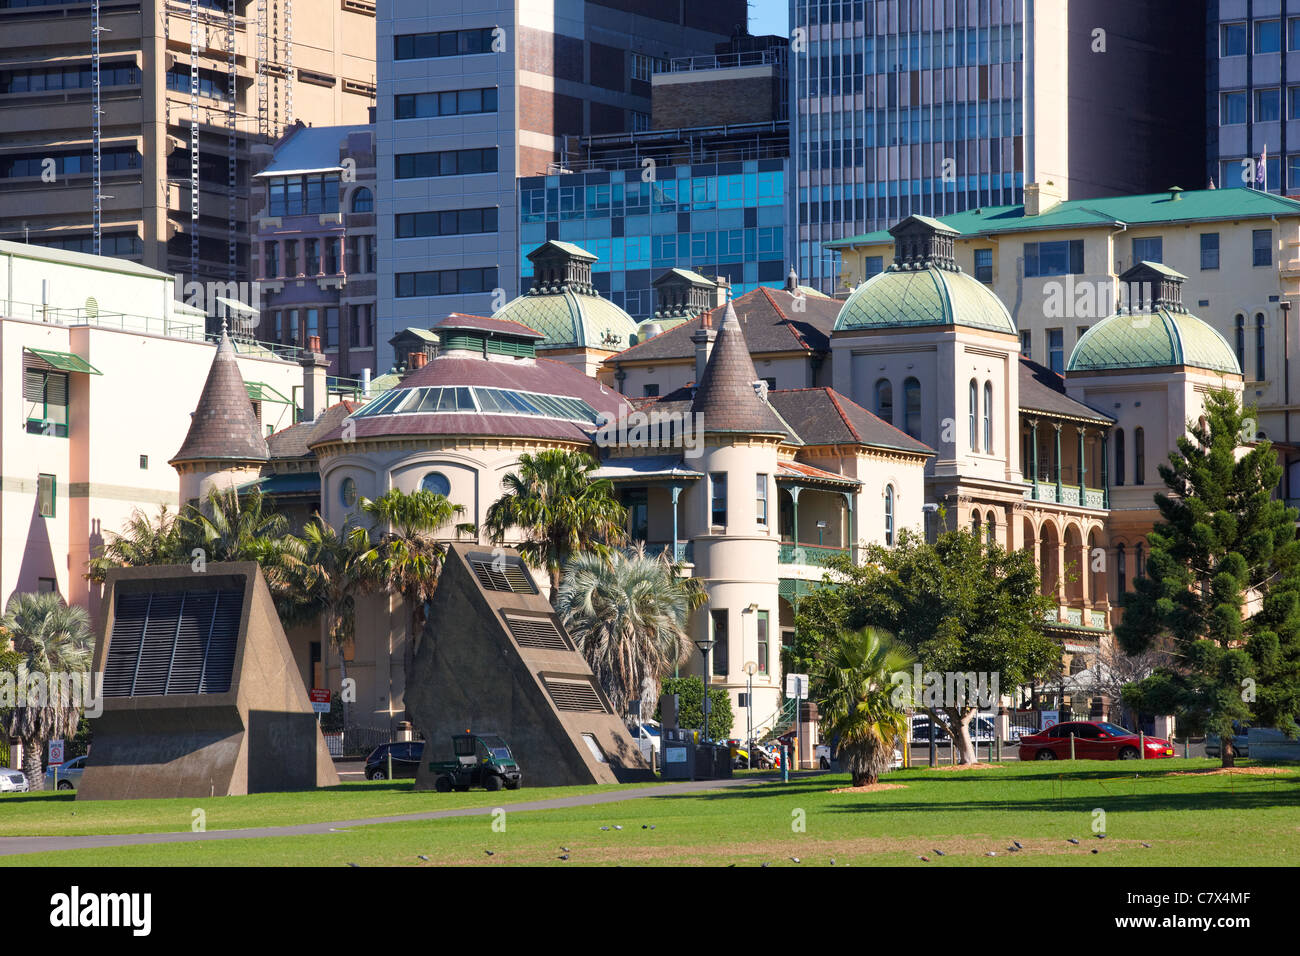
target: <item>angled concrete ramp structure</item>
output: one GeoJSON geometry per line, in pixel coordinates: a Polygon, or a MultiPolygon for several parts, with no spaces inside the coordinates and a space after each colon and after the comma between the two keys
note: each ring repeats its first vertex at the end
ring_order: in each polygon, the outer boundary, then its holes
{"type": "Polygon", "coordinates": [[[110,571],[105,588],[102,621],[95,652],[95,672],[102,675],[103,714],[93,722],[93,743],[77,796],[77,800],[219,796],[306,789],[337,784],[338,778],[268,589],[256,562],[210,563],[200,573],[187,565],[127,568],[110,571]]]}
{"type": "Polygon", "coordinates": [[[415,788],[433,789],[435,775],[428,769],[431,762],[452,758],[451,735],[467,731],[499,734],[508,742],[522,770],[524,786],[549,786],[653,780],[652,772],[583,658],[516,551],[455,543],[449,549],[432,605],[429,624],[415,653],[412,677],[405,692],[408,709],[427,741],[415,788]]]}

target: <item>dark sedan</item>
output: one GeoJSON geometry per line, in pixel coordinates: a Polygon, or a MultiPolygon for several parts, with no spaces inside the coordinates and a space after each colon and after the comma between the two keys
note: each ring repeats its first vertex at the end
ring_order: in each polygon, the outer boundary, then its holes
{"type": "Polygon", "coordinates": [[[1071,755],[1071,737],[1074,737],[1074,758],[1079,759],[1138,759],[1142,756],[1140,749],[1144,744],[1146,759],[1173,757],[1176,753],[1169,740],[1155,737],[1140,738],[1137,734],[1111,723],[1074,721],[1059,723],[1039,733],[1020,737],[1019,756],[1020,760],[1040,760],[1069,759],[1071,755]]]}
{"type": "Polygon", "coordinates": [[[392,778],[414,778],[417,772],[424,748],[424,741],[412,741],[408,742],[392,742],[380,745],[367,757],[365,765],[365,778],[372,780],[389,779],[389,755],[391,754],[391,770],[392,778]]]}

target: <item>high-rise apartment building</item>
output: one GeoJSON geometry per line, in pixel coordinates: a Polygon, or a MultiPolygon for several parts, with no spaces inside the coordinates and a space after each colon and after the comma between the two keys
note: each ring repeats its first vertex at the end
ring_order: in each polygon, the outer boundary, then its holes
{"type": "Polygon", "coordinates": [[[799,275],[811,285],[832,292],[838,271],[835,254],[821,246],[824,241],[884,228],[910,214],[938,216],[966,209],[1021,202],[1025,184],[1040,182],[1069,199],[1203,186],[1201,119],[1173,105],[1204,84],[1203,0],[1052,0],[791,0],[792,160],[795,172],[792,212],[796,221],[799,275]]]}
{"type": "Polygon", "coordinates": [[[318,125],[365,123],[374,100],[375,6],[370,0],[293,4],[292,0],[71,0],[0,0],[0,237],[85,252],[100,252],[201,281],[248,280],[249,144],[274,142],[296,118],[318,125]]]}
{"type": "MultiPolygon", "coordinates": [[[[407,325],[427,328],[434,317],[454,312],[489,315],[518,293],[521,262],[515,177],[545,175],[560,157],[564,135],[616,133],[650,126],[651,77],[659,65],[677,56],[713,53],[717,43],[744,29],[747,12],[744,0],[666,5],[658,0],[439,0],[393,0],[378,21],[377,165],[382,188],[377,203],[380,314],[376,342],[383,343],[407,325]],[[495,229],[484,228],[486,210],[495,214],[495,229]],[[466,214],[429,216],[433,211],[466,214]]],[[[380,367],[393,359],[381,344],[380,367]]]]}

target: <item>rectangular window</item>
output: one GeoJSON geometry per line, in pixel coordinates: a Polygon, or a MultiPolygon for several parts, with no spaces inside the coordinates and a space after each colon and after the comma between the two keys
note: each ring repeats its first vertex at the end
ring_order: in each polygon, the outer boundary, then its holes
{"type": "Polygon", "coordinates": [[[643,397],[659,397],[660,391],[660,386],[656,383],[646,383],[643,388],[643,397]]]}
{"type": "Polygon", "coordinates": [[[1143,261],[1147,261],[1155,263],[1162,263],[1162,237],[1133,238],[1132,242],[1133,260],[1134,264],[1143,261]]]}
{"type": "Polygon", "coordinates": [[[1032,333],[1028,330],[1020,332],[1021,343],[1021,347],[1020,351],[1022,356],[1032,359],[1032,333]]]}
{"type": "Polygon", "coordinates": [[[1255,122],[1274,121],[1280,120],[1280,92],[1278,88],[1269,88],[1255,90],[1255,101],[1254,118],[1255,122]]]}
{"type": "Polygon", "coordinates": [[[1300,50],[1300,18],[1289,18],[1287,25],[1287,34],[1288,40],[1287,47],[1289,51],[1295,51],[1300,50]]]}
{"type": "Polygon", "coordinates": [[[727,522],[727,474],[719,472],[710,474],[710,481],[711,497],[710,501],[711,513],[711,524],[715,526],[725,526],[727,522]]]}
{"type": "Polygon", "coordinates": [[[264,245],[265,254],[264,257],[264,276],[267,278],[275,278],[280,275],[279,266],[279,242],[268,241],[264,245]]]}
{"type": "Polygon", "coordinates": [[[769,612],[761,610],[757,612],[757,656],[758,672],[764,674],[769,673],[769,612]]]}
{"type": "Polygon", "coordinates": [[[324,240],[325,244],[325,259],[324,270],[327,275],[336,275],[339,271],[339,245],[341,241],[339,237],[329,237],[324,240]]]}
{"type": "Polygon", "coordinates": [[[1256,267],[1273,265],[1271,229],[1252,230],[1252,264],[1256,267]]]}
{"type": "Polygon", "coordinates": [[[42,577],[38,579],[38,593],[53,593],[57,592],[57,583],[56,579],[42,577]]]}
{"type": "Polygon", "coordinates": [[[759,473],[756,477],[756,512],[757,524],[761,527],[767,527],[768,523],[768,475],[759,473]]]}
{"type": "Polygon", "coordinates": [[[317,275],[320,271],[319,240],[314,238],[304,239],[304,243],[306,266],[306,275],[311,276],[317,275]]]}
{"type": "Polygon", "coordinates": [[[1200,266],[1202,270],[1217,270],[1219,266],[1219,233],[1206,233],[1200,235],[1200,266]]]}
{"type": "Polygon", "coordinates": [[[868,256],[863,258],[863,276],[864,280],[879,274],[883,271],[883,256],[868,256]]]}
{"type": "Polygon", "coordinates": [[[710,614],[714,644],[711,652],[712,664],[711,673],[715,676],[727,676],[729,670],[728,612],[724,610],[711,610],[710,614]]]}
{"type": "Polygon", "coordinates": [[[288,277],[295,277],[299,275],[298,266],[298,240],[286,240],[284,244],[285,248],[285,275],[288,277]]]}
{"type": "Polygon", "coordinates": [[[376,272],[377,262],[377,257],[376,253],[377,243],[377,237],[373,234],[361,236],[362,242],[362,272],[367,274],[376,272]]]}
{"type": "Polygon", "coordinates": [[[49,474],[39,474],[37,486],[38,514],[42,517],[55,517],[56,511],[56,476],[49,474]]]}
{"type": "Polygon", "coordinates": [[[1255,21],[1255,34],[1254,53],[1278,53],[1281,49],[1281,21],[1276,19],[1255,21]]]}
{"type": "Polygon", "coordinates": [[[325,312],[326,320],[323,347],[328,350],[334,350],[338,348],[339,342],[339,309],[335,307],[326,307],[325,312]]]}
{"type": "Polygon", "coordinates": [[[319,336],[319,310],[316,308],[309,308],[305,310],[306,332],[307,339],[310,341],[311,338],[319,336]]]}
{"type": "Polygon", "coordinates": [[[497,267],[476,268],[395,274],[396,297],[419,297],[460,294],[474,294],[492,291],[497,285],[497,267]]]}
{"type": "Polygon", "coordinates": [[[41,368],[25,367],[23,371],[23,402],[27,433],[57,437],[68,437],[68,393],[69,377],[66,373],[46,370],[41,368]]]}
{"type": "Polygon", "coordinates": [[[400,213],[395,218],[395,238],[434,237],[491,233],[497,232],[497,210],[494,206],[472,209],[448,210],[412,213],[400,213]]]}
{"type": "Polygon", "coordinates": [[[1086,334],[1089,329],[1089,326],[1084,325],[1076,327],[1076,344],[1086,334]]]}
{"type": "Polygon", "coordinates": [[[1026,277],[1056,276],[1070,274],[1081,274],[1083,270],[1084,246],[1083,240],[1063,240],[1054,242],[1028,243],[1024,244],[1025,272],[1026,277]]]}
{"type": "Polygon", "coordinates": [[[1047,329],[1049,366],[1053,372],[1064,373],[1063,329],[1047,329]]]}
{"type": "Polygon", "coordinates": [[[148,455],[139,455],[139,466],[141,470],[148,470],[148,455]]]}
{"type": "Polygon", "coordinates": [[[496,112],[498,108],[498,92],[496,88],[480,88],[468,90],[405,94],[399,94],[394,97],[395,119],[430,118],[454,115],[470,115],[496,112]]]}
{"type": "Polygon", "coordinates": [[[975,278],[980,282],[991,285],[993,281],[993,249],[974,249],[975,278]]]}
{"type": "Polygon", "coordinates": [[[1234,125],[1245,124],[1247,120],[1247,100],[1245,91],[1231,91],[1220,94],[1220,125],[1234,125]]]}
{"type": "Polygon", "coordinates": [[[1292,86],[1287,88],[1287,119],[1300,119],[1300,87],[1292,86]]]}
{"type": "Polygon", "coordinates": [[[395,179],[423,178],[498,172],[498,156],[496,148],[483,148],[404,154],[395,155],[395,179]]]}
{"type": "Polygon", "coordinates": [[[1220,57],[1244,55],[1247,53],[1247,38],[1246,25],[1244,21],[1224,24],[1220,28],[1220,57]]]}
{"type": "Polygon", "coordinates": [[[300,331],[299,318],[299,309],[289,310],[289,344],[302,345],[299,335],[300,331]]]}
{"type": "Polygon", "coordinates": [[[478,28],[430,33],[398,35],[394,37],[394,59],[400,60],[448,57],[492,53],[495,27],[478,28]]]}

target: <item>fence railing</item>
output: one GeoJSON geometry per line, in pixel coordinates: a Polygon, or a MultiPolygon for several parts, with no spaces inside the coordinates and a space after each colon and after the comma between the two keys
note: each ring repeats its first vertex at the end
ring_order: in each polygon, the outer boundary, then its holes
{"type": "MultiPolygon", "coordinates": [[[[323,734],[332,757],[365,757],[378,746],[397,740],[396,734],[389,729],[352,726],[341,731],[323,734]]],[[[417,732],[412,739],[423,740],[422,736],[417,732]]]]}

